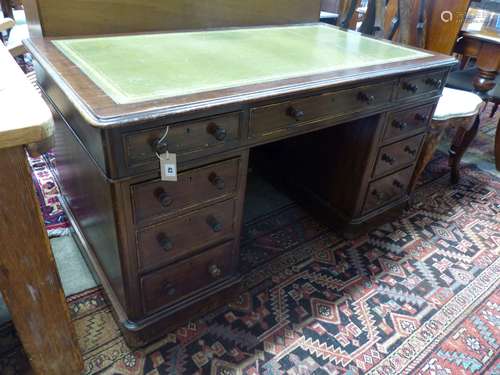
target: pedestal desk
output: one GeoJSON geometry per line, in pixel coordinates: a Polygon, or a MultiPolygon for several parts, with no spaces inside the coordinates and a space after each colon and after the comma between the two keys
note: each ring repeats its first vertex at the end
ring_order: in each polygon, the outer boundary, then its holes
{"type": "Polygon", "coordinates": [[[450,68],[456,63],[450,57],[404,47],[321,24],[294,25],[83,38],[33,38],[26,43],[34,57],[40,85],[52,107],[55,123],[56,171],[66,209],[74,227],[77,240],[105,288],[120,326],[131,346],[144,345],[175,326],[227,302],[239,291],[239,246],[249,158],[254,156],[261,166],[293,188],[297,197],[347,233],[400,208],[408,199],[408,186],[428,125],[450,68]],[[177,154],[178,182],[161,181],[158,156],[167,152],[177,154]]]}

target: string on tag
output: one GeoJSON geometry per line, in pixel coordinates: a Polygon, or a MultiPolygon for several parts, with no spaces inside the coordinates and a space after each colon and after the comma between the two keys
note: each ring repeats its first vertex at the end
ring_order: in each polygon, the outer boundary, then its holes
{"type": "MultiPolygon", "coordinates": [[[[162,136],[158,141],[158,144],[162,143],[167,137],[169,130],[169,126],[167,126],[165,132],[162,136]]],[[[169,158],[169,153],[168,148],[165,153],[166,155],[167,161],[169,158]]],[[[156,157],[157,155],[158,159],[163,160],[161,156],[156,151],[156,157]]]]}

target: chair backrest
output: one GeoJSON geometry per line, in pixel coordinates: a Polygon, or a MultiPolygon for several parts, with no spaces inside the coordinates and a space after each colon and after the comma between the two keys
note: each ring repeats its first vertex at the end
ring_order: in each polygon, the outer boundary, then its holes
{"type": "MultiPolygon", "coordinates": [[[[370,35],[374,35],[418,47],[446,54],[451,54],[455,45],[457,37],[460,31],[471,0],[368,0],[368,2],[359,31],[370,35]]],[[[340,6],[342,11],[341,22],[340,26],[353,28],[353,19],[356,15],[356,9],[360,4],[360,0],[345,0],[340,6]]]]}
{"type": "Polygon", "coordinates": [[[237,26],[277,25],[284,24],[318,22],[320,13],[320,0],[254,0],[250,1],[232,0],[75,0],[68,1],[53,0],[23,0],[31,36],[66,36],[107,34],[211,28],[237,26]]]}

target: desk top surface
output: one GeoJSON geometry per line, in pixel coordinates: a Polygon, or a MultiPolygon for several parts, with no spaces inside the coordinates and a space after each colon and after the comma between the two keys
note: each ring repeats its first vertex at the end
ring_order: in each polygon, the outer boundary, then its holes
{"type": "Polygon", "coordinates": [[[1,74],[0,85],[0,148],[5,148],[34,143],[42,141],[51,135],[53,130],[53,125],[51,112],[33,86],[28,80],[4,45],[0,41],[0,70],[1,74]]]}
{"type": "Polygon", "coordinates": [[[462,30],[464,35],[492,43],[500,44],[500,14],[485,10],[474,8],[470,8],[467,14],[462,30]]]}
{"type": "Polygon", "coordinates": [[[52,42],[98,86],[118,104],[127,104],[265,82],[344,69],[368,66],[431,56],[426,53],[417,51],[321,25],[280,27],[172,33],[58,40],[52,42]]]}
{"type": "Polygon", "coordinates": [[[216,104],[266,98],[273,94],[282,94],[305,89],[328,86],[333,83],[346,83],[350,80],[368,78],[420,69],[430,64],[451,64],[451,58],[400,46],[393,43],[366,37],[354,32],[348,32],[323,24],[310,24],[278,27],[265,27],[151,34],[142,34],[85,38],[31,40],[27,45],[42,64],[56,70],[73,90],[76,99],[83,99],[100,126],[104,120],[113,122],[112,118],[146,110],[176,113],[203,108],[216,104]],[[97,89],[90,92],[88,82],[97,89]]]}

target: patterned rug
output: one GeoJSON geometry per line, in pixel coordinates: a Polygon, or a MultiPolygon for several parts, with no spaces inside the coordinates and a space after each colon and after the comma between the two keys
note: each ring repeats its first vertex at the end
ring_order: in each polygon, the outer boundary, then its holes
{"type": "Polygon", "coordinates": [[[69,222],[68,222],[58,198],[59,191],[52,173],[47,163],[47,158],[53,158],[53,153],[48,153],[43,156],[35,158],[28,157],[29,162],[33,172],[32,176],[43,216],[49,237],[56,237],[69,234],[69,222]]]}
{"type": "Polygon", "coordinates": [[[90,291],[69,300],[86,365],[85,374],[362,374],[450,374],[495,373],[499,365],[500,281],[500,181],[473,167],[464,168],[461,184],[451,187],[445,175],[419,190],[416,205],[397,221],[386,225],[355,241],[342,240],[293,204],[246,225],[242,250],[246,264],[260,265],[248,273],[244,282],[248,291],[230,305],[170,333],[162,340],[143,350],[131,352],[124,343],[100,289],[90,291]],[[255,253],[265,254],[261,257],[249,256],[255,253]]]}
{"type": "MultiPolygon", "coordinates": [[[[156,375],[161,374],[315,374],[500,374],[500,332],[500,175],[483,168],[492,151],[491,129],[497,123],[485,121],[462,169],[462,179],[458,185],[450,186],[445,153],[438,153],[429,167],[415,198],[415,205],[399,219],[353,241],[344,240],[295,204],[288,204],[245,224],[242,243],[242,263],[247,273],[244,281],[247,292],[227,306],[166,335],[164,339],[142,350],[130,351],[119,332],[101,290],[95,289],[67,298],[85,361],[84,374],[156,375]]],[[[54,188],[42,160],[37,160],[36,180],[46,181],[40,190],[45,217],[49,229],[64,229],[67,225],[55,196],[54,188]]],[[[0,374],[22,374],[24,367],[14,333],[5,327],[0,332],[0,374]]]]}

